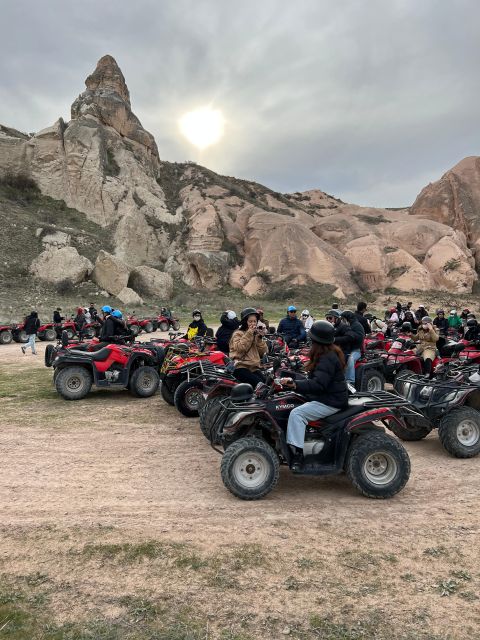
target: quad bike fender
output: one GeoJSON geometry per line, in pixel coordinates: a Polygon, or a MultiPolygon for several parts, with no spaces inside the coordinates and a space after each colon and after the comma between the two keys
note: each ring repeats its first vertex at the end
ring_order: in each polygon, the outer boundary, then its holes
{"type": "Polygon", "coordinates": [[[345,427],[348,432],[353,435],[367,431],[379,431],[377,430],[385,431],[384,427],[372,423],[375,421],[388,421],[393,420],[399,423],[399,419],[389,408],[377,408],[366,411],[359,415],[352,418],[345,427]]]}
{"type": "Polygon", "coordinates": [[[223,427],[223,433],[227,440],[235,440],[241,437],[252,435],[256,435],[264,439],[275,447],[288,461],[290,454],[286,441],[285,434],[270,414],[264,410],[246,405],[244,411],[240,411],[227,418],[223,427]]]}

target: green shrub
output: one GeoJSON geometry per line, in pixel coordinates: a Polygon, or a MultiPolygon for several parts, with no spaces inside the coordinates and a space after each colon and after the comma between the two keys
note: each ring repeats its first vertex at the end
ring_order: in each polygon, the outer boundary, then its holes
{"type": "Polygon", "coordinates": [[[443,267],[443,271],[445,272],[457,270],[460,266],[462,262],[458,259],[452,258],[445,263],[443,267]]]}
{"type": "Polygon", "coordinates": [[[66,295],[74,292],[74,285],[72,281],[69,279],[64,279],[57,284],[55,288],[56,290],[59,295],[66,295]]]}
{"type": "Polygon", "coordinates": [[[114,153],[112,149],[107,148],[106,155],[106,160],[104,168],[105,172],[105,175],[115,177],[119,175],[120,171],[120,167],[116,161],[114,153]]]}

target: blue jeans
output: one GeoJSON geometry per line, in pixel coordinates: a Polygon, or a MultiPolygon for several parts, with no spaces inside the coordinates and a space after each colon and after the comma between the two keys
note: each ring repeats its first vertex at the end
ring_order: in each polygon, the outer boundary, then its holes
{"type": "Polygon", "coordinates": [[[24,348],[25,350],[30,347],[32,351],[33,354],[36,354],[35,344],[36,334],[31,334],[27,336],[29,341],[25,344],[24,348]]]}
{"type": "Polygon", "coordinates": [[[331,407],[317,401],[311,401],[297,407],[292,410],[289,416],[287,428],[287,443],[303,449],[304,445],[306,427],[308,422],[329,416],[339,411],[339,409],[331,407]]]}
{"type": "Polygon", "coordinates": [[[347,360],[346,370],[345,371],[345,375],[347,382],[350,382],[353,386],[355,383],[355,363],[361,358],[361,354],[360,350],[353,350],[350,354],[347,360]]]}

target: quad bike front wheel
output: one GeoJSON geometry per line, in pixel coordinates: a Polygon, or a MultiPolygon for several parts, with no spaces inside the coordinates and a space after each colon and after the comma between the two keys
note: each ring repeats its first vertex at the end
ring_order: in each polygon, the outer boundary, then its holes
{"type": "Polygon", "coordinates": [[[198,417],[200,408],[204,402],[204,398],[202,392],[202,388],[201,384],[194,380],[189,381],[187,380],[178,385],[174,394],[174,404],[178,411],[187,417],[198,417]]]}
{"type": "Polygon", "coordinates": [[[56,350],[54,346],[50,344],[46,346],[44,357],[45,366],[47,367],[51,367],[55,359],[56,355],[56,350]]]}
{"type": "Polygon", "coordinates": [[[128,329],[129,328],[131,332],[134,337],[138,336],[141,330],[139,326],[140,325],[129,325],[128,329]]]}
{"type": "Polygon", "coordinates": [[[162,381],[160,389],[161,395],[167,404],[169,404],[173,406],[175,404],[174,400],[174,396],[176,389],[178,385],[176,384],[172,384],[172,389],[168,388],[164,381],[162,381]]]}
{"type": "Polygon", "coordinates": [[[12,341],[13,337],[11,331],[5,330],[4,330],[0,332],[0,344],[10,344],[12,341]]]}
{"type": "Polygon", "coordinates": [[[150,333],[154,330],[154,327],[152,322],[150,321],[144,325],[144,328],[145,332],[150,333]]]}
{"type": "Polygon", "coordinates": [[[70,328],[65,329],[68,340],[72,340],[74,338],[75,334],[74,330],[70,328]]]}
{"type": "Polygon", "coordinates": [[[45,337],[43,338],[47,341],[54,341],[56,338],[56,332],[54,328],[47,328],[44,335],[45,337]]]}
{"type": "Polygon", "coordinates": [[[470,458],[480,454],[480,413],[471,407],[463,406],[455,408],[450,411],[441,419],[438,429],[439,438],[445,450],[453,456],[459,458],[470,458]]]}
{"type": "Polygon", "coordinates": [[[26,343],[28,342],[28,338],[27,334],[25,330],[22,330],[17,332],[13,339],[18,343],[26,343]]]}
{"type": "Polygon", "coordinates": [[[180,322],[178,321],[173,321],[172,325],[172,329],[175,331],[179,331],[180,329],[180,322]]]}
{"type": "Polygon", "coordinates": [[[280,465],[278,455],[270,445],[262,439],[253,437],[245,437],[234,442],[228,447],[223,456],[221,466],[221,477],[226,488],[237,497],[244,500],[256,500],[262,498],[274,489],[278,482],[280,465]]]}
{"type": "Polygon", "coordinates": [[[408,481],[410,474],[410,459],[403,445],[392,437],[381,431],[373,431],[356,437],[351,443],[347,458],[345,471],[350,480],[357,490],[365,496],[371,498],[390,498],[402,490],[408,481]]]}
{"type": "Polygon", "coordinates": [[[162,332],[166,332],[169,330],[169,326],[168,322],[162,321],[159,325],[159,330],[162,332]]]}
{"type": "Polygon", "coordinates": [[[154,367],[146,366],[142,366],[135,370],[130,378],[129,387],[131,394],[137,397],[150,397],[154,395],[158,389],[160,382],[159,374],[154,367]]]}
{"type": "Polygon", "coordinates": [[[56,390],[65,400],[79,400],[85,397],[89,392],[91,388],[93,380],[92,375],[85,367],[70,366],[72,367],[66,367],[56,372],[55,381],[56,390]]]}

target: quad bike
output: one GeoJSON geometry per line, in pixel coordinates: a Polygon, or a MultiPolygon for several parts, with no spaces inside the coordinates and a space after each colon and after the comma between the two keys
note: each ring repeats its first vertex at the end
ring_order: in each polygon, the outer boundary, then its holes
{"type": "Polygon", "coordinates": [[[155,317],[152,320],[154,324],[154,328],[155,330],[159,329],[160,331],[165,332],[172,330],[176,332],[180,330],[180,323],[179,318],[173,317],[169,311],[165,310],[155,317]]]}
{"type": "Polygon", "coordinates": [[[68,348],[68,339],[65,332],[62,337],[62,344],[63,350],[58,351],[52,364],[54,368],[54,382],[57,392],[64,398],[68,400],[78,400],[84,398],[89,392],[93,384],[99,387],[115,387],[128,388],[133,395],[139,397],[150,397],[157,391],[160,380],[158,372],[158,360],[152,351],[139,345],[128,347],[123,344],[110,344],[95,351],[91,351],[68,348]]]}
{"type": "Polygon", "coordinates": [[[383,332],[376,332],[370,334],[365,337],[364,342],[364,350],[371,351],[388,351],[391,345],[392,340],[389,338],[387,338],[383,332]]]}
{"type": "Polygon", "coordinates": [[[382,391],[385,385],[385,379],[383,367],[383,361],[381,357],[372,352],[365,352],[360,359],[355,362],[355,388],[359,391],[371,392],[382,391]]]}
{"type": "MultiPolygon", "coordinates": [[[[80,336],[77,326],[73,319],[68,319],[63,322],[64,323],[51,325],[53,328],[56,334],[57,339],[60,339],[63,331],[66,331],[69,341],[80,336]]],[[[92,321],[83,325],[82,334],[82,339],[91,339],[94,337],[99,335],[101,327],[101,323],[97,321],[92,321]]]]}
{"type": "MultiPolygon", "coordinates": [[[[215,365],[223,366],[228,363],[229,359],[223,352],[208,348],[215,345],[215,341],[209,338],[195,338],[194,343],[181,343],[170,345],[165,351],[163,363],[160,370],[161,386],[161,393],[162,397],[169,405],[175,405],[175,393],[178,387],[182,382],[187,381],[204,372],[203,366],[208,363],[215,365]]],[[[198,399],[200,402],[200,395],[198,399]]]]}
{"type": "Polygon", "coordinates": [[[10,325],[4,325],[0,324],[0,344],[8,344],[12,342],[13,338],[12,330],[12,326],[10,325]]]}
{"type": "MultiPolygon", "coordinates": [[[[300,475],[330,475],[345,472],[354,486],[365,496],[373,498],[390,498],[403,489],[410,476],[410,460],[402,444],[386,433],[383,427],[375,423],[381,422],[385,425],[399,421],[398,408],[408,403],[402,398],[382,391],[374,393],[359,393],[351,397],[348,408],[324,419],[309,422],[306,429],[303,466],[293,472],[300,475]]],[[[305,403],[305,398],[293,391],[280,391],[280,386],[267,387],[263,396],[259,392],[255,398],[251,385],[238,384],[229,397],[221,402],[222,407],[211,426],[212,446],[221,453],[214,444],[217,439],[221,441],[224,451],[221,466],[221,477],[226,488],[236,497],[246,500],[260,499],[272,491],[278,482],[280,464],[292,466],[293,455],[286,441],[288,417],[292,409],[305,403]]]]}
{"type": "Polygon", "coordinates": [[[54,341],[57,337],[56,325],[53,323],[47,323],[39,327],[37,333],[37,337],[42,341],[54,341]]]}
{"type": "Polygon", "coordinates": [[[138,336],[143,330],[143,328],[140,323],[140,322],[136,317],[132,315],[127,318],[127,326],[134,336],[138,336]]]}
{"type": "Polygon", "coordinates": [[[18,343],[25,343],[29,340],[26,332],[24,328],[24,323],[20,323],[18,324],[14,324],[11,329],[13,340],[18,343]]]}
{"type": "Polygon", "coordinates": [[[444,376],[438,379],[426,379],[425,377],[405,372],[396,377],[394,388],[395,392],[407,400],[409,405],[401,408],[402,422],[391,423],[390,427],[394,434],[403,440],[414,441],[424,439],[433,429],[437,428],[440,441],[447,452],[457,458],[469,458],[478,455],[480,451],[480,378],[476,373],[477,381],[472,381],[472,376],[466,375],[457,369],[456,375],[450,377],[444,376]]]}
{"type": "MultiPolygon", "coordinates": [[[[412,373],[419,375],[423,374],[423,361],[421,357],[416,354],[416,349],[414,341],[410,337],[398,335],[393,341],[389,351],[381,355],[384,365],[384,372],[387,382],[393,383],[397,375],[401,372],[407,370],[412,373]]],[[[465,348],[465,344],[452,342],[442,347],[440,356],[436,356],[432,363],[432,371],[434,371],[439,364],[444,363],[452,359],[457,359],[461,351],[465,348]]]]}

